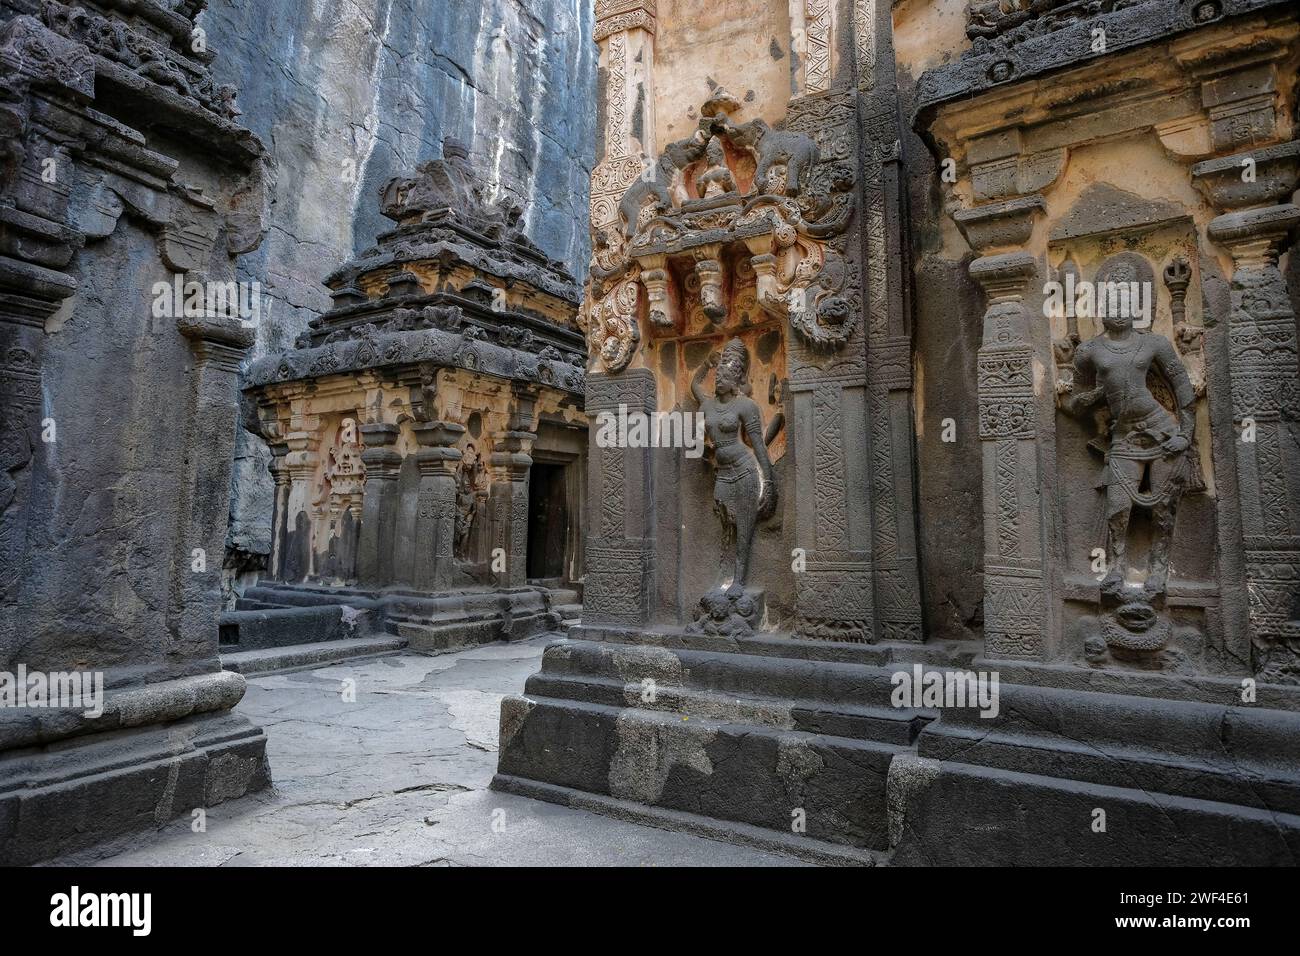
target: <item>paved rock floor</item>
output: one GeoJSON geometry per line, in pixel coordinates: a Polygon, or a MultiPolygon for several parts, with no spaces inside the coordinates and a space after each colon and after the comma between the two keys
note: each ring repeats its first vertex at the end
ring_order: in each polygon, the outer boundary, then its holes
{"type": "Polygon", "coordinates": [[[187,816],[99,863],[103,865],[168,866],[330,865],[745,866],[803,865],[789,858],[487,790],[496,765],[499,703],[504,694],[520,692],[527,676],[538,669],[542,650],[555,634],[517,643],[488,645],[440,656],[401,655],[252,678],[238,711],[266,729],[274,789],[207,810],[205,832],[195,833],[187,816]],[[349,701],[343,691],[348,680],[355,682],[355,701],[349,701]]]}

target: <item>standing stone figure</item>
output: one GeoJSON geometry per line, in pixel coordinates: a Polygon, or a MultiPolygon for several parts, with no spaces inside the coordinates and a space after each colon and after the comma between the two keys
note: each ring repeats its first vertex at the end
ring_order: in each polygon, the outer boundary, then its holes
{"type": "Polygon", "coordinates": [[[777,491],[764,439],[762,412],[747,392],[749,357],[745,345],[736,337],[723,347],[720,360],[715,352],[696,372],[692,382],[692,391],[705,418],[706,434],[713,443],[715,469],[714,504],[723,528],[723,567],[730,560],[732,574],[726,594],[732,600],[741,596],[745,585],[756,522],[774,514],[777,501],[777,491]],[[701,383],[709,370],[716,367],[715,394],[709,398],[701,383]]]}
{"type": "Polygon", "coordinates": [[[1074,384],[1062,383],[1062,407],[1070,414],[1083,414],[1104,400],[1110,412],[1110,439],[1100,485],[1106,492],[1106,556],[1108,570],[1100,586],[1104,604],[1116,608],[1114,615],[1104,615],[1108,644],[1130,650],[1156,650],[1163,645],[1169,622],[1157,622],[1155,608],[1163,606],[1177,505],[1194,467],[1188,456],[1195,430],[1195,393],[1187,372],[1172,344],[1164,336],[1135,330],[1131,313],[1103,316],[1104,331],[1078,347],[1073,359],[1074,384]],[[1146,577],[1140,597],[1126,595],[1125,584],[1130,518],[1134,504],[1151,510],[1153,528],[1146,577]],[[1177,417],[1161,404],[1148,386],[1147,375],[1153,369],[1164,377],[1172,390],[1177,417]]]}
{"type": "Polygon", "coordinates": [[[484,465],[474,445],[470,442],[464,450],[457,476],[454,553],[459,560],[468,560],[471,533],[479,508],[479,500],[482,489],[484,465]]]}

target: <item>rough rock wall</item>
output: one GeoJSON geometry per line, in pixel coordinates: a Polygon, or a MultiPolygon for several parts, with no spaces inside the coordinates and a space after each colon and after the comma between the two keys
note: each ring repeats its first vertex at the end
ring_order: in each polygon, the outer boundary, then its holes
{"type": "MultiPolygon", "coordinates": [[[[224,0],[212,3],[200,19],[210,46],[222,53],[213,67],[220,81],[238,83],[241,121],[264,139],[276,163],[277,181],[267,237],[258,253],[241,261],[244,278],[261,282],[271,308],[264,311],[251,357],[290,347],[309,319],[330,306],[321,278],[393,225],[379,214],[377,191],[390,176],[411,172],[418,162],[440,156],[443,136],[454,136],[471,145],[471,159],[494,190],[525,205],[528,235],[545,251],[581,275],[588,259],[587,208],[595,114],[593,88],[595,73],[591,4],[585,0],[224,0]]],[[[241,430],[232,507],[232,548],[257,554],[269,547],[271,500],[260,443],[241,430]]],[[[247,555],[231,554],[232,563],[247,563],[247,555]]]]}

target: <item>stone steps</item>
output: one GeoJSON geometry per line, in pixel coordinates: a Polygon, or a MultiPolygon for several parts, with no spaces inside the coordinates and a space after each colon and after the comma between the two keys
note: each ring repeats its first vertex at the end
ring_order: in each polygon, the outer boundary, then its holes
{"type": "Polygon", "coordinates": [[[626,706],[535,696],[530,692],[526,697],[508,696],[503,700],[498,786],[506,789],[510,778],[522,778],[573,791],[644,805],[658,811],[686,813],[784,834],[797,833],[807,840],[831,846],[838,844],[865,850],[885,850],[888,846],[885,785],[891,759],[908,749],[879,741],[842,738],[756,723],[742,723],[626,706]]]}
{"type": "Polygon", "coordinates": [[[223,669],[248,675],[319,666],[350,660],[383,656],[400,652],[407,647],[403,639],[385,636],[339,640],[236,652],[221,655],[223,669]]]}
{"type": "Polygon", "coordinates": [[[549,591],[551,606],[555,608],[566,605],[575,605],[581,608],[581,599],[578,591],[573,589],[550,589],[549,591]]]}
{"type": "Polygon", "coordinates": [[[657,646],[578,640],[552,645],[544,652],[541,670],[530,678],[525,693],[611,703],[611,688],[623,704],[645,705],[621,697],[624,686],[638,685],[635,698],[641,699],[643,686],[653,680],[657,694],[702,703],[707,712],[730,712],[766,715],[765,722],[816,732],[902,744],[913,743],[921,728],[937,715],[937,711],[892,706],[893,676],[898,667],[825,662],[657,646]]]}
{"type": "Polygon", "coordinates": [[[363,636],[368,632],[371,612],[364,612],[350,621],[345,619],[342,605],[300,607],[271,607],[263,609],[243,609],[223,613],[218,617],[221,649],[244,651],[350,639],[363,636]]]}

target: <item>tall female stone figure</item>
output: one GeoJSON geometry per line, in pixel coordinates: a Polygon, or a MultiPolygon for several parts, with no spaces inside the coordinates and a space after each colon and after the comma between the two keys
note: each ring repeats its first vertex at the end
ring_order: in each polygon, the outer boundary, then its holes
{"type": "Polygon", "coordinates": [[[696,372],[692,381],[692,391],[705,418],[706,434],[713,444],[715,470],[714,505],[723,529],[722,560],[724,568],[729,557],[732,567],[731,583],[726,592],[732,598],[742,595],[746,581],[756,521],[772,516],[777,503],[777,490],[765,442],[761,410],[748,394],[749,354],[740,338],[733,338],[723,348],[720,360],[716,352],[696,372]],[[714,396],[707,396],[702,383],[709,370],[716,367],[714,396]]]}

